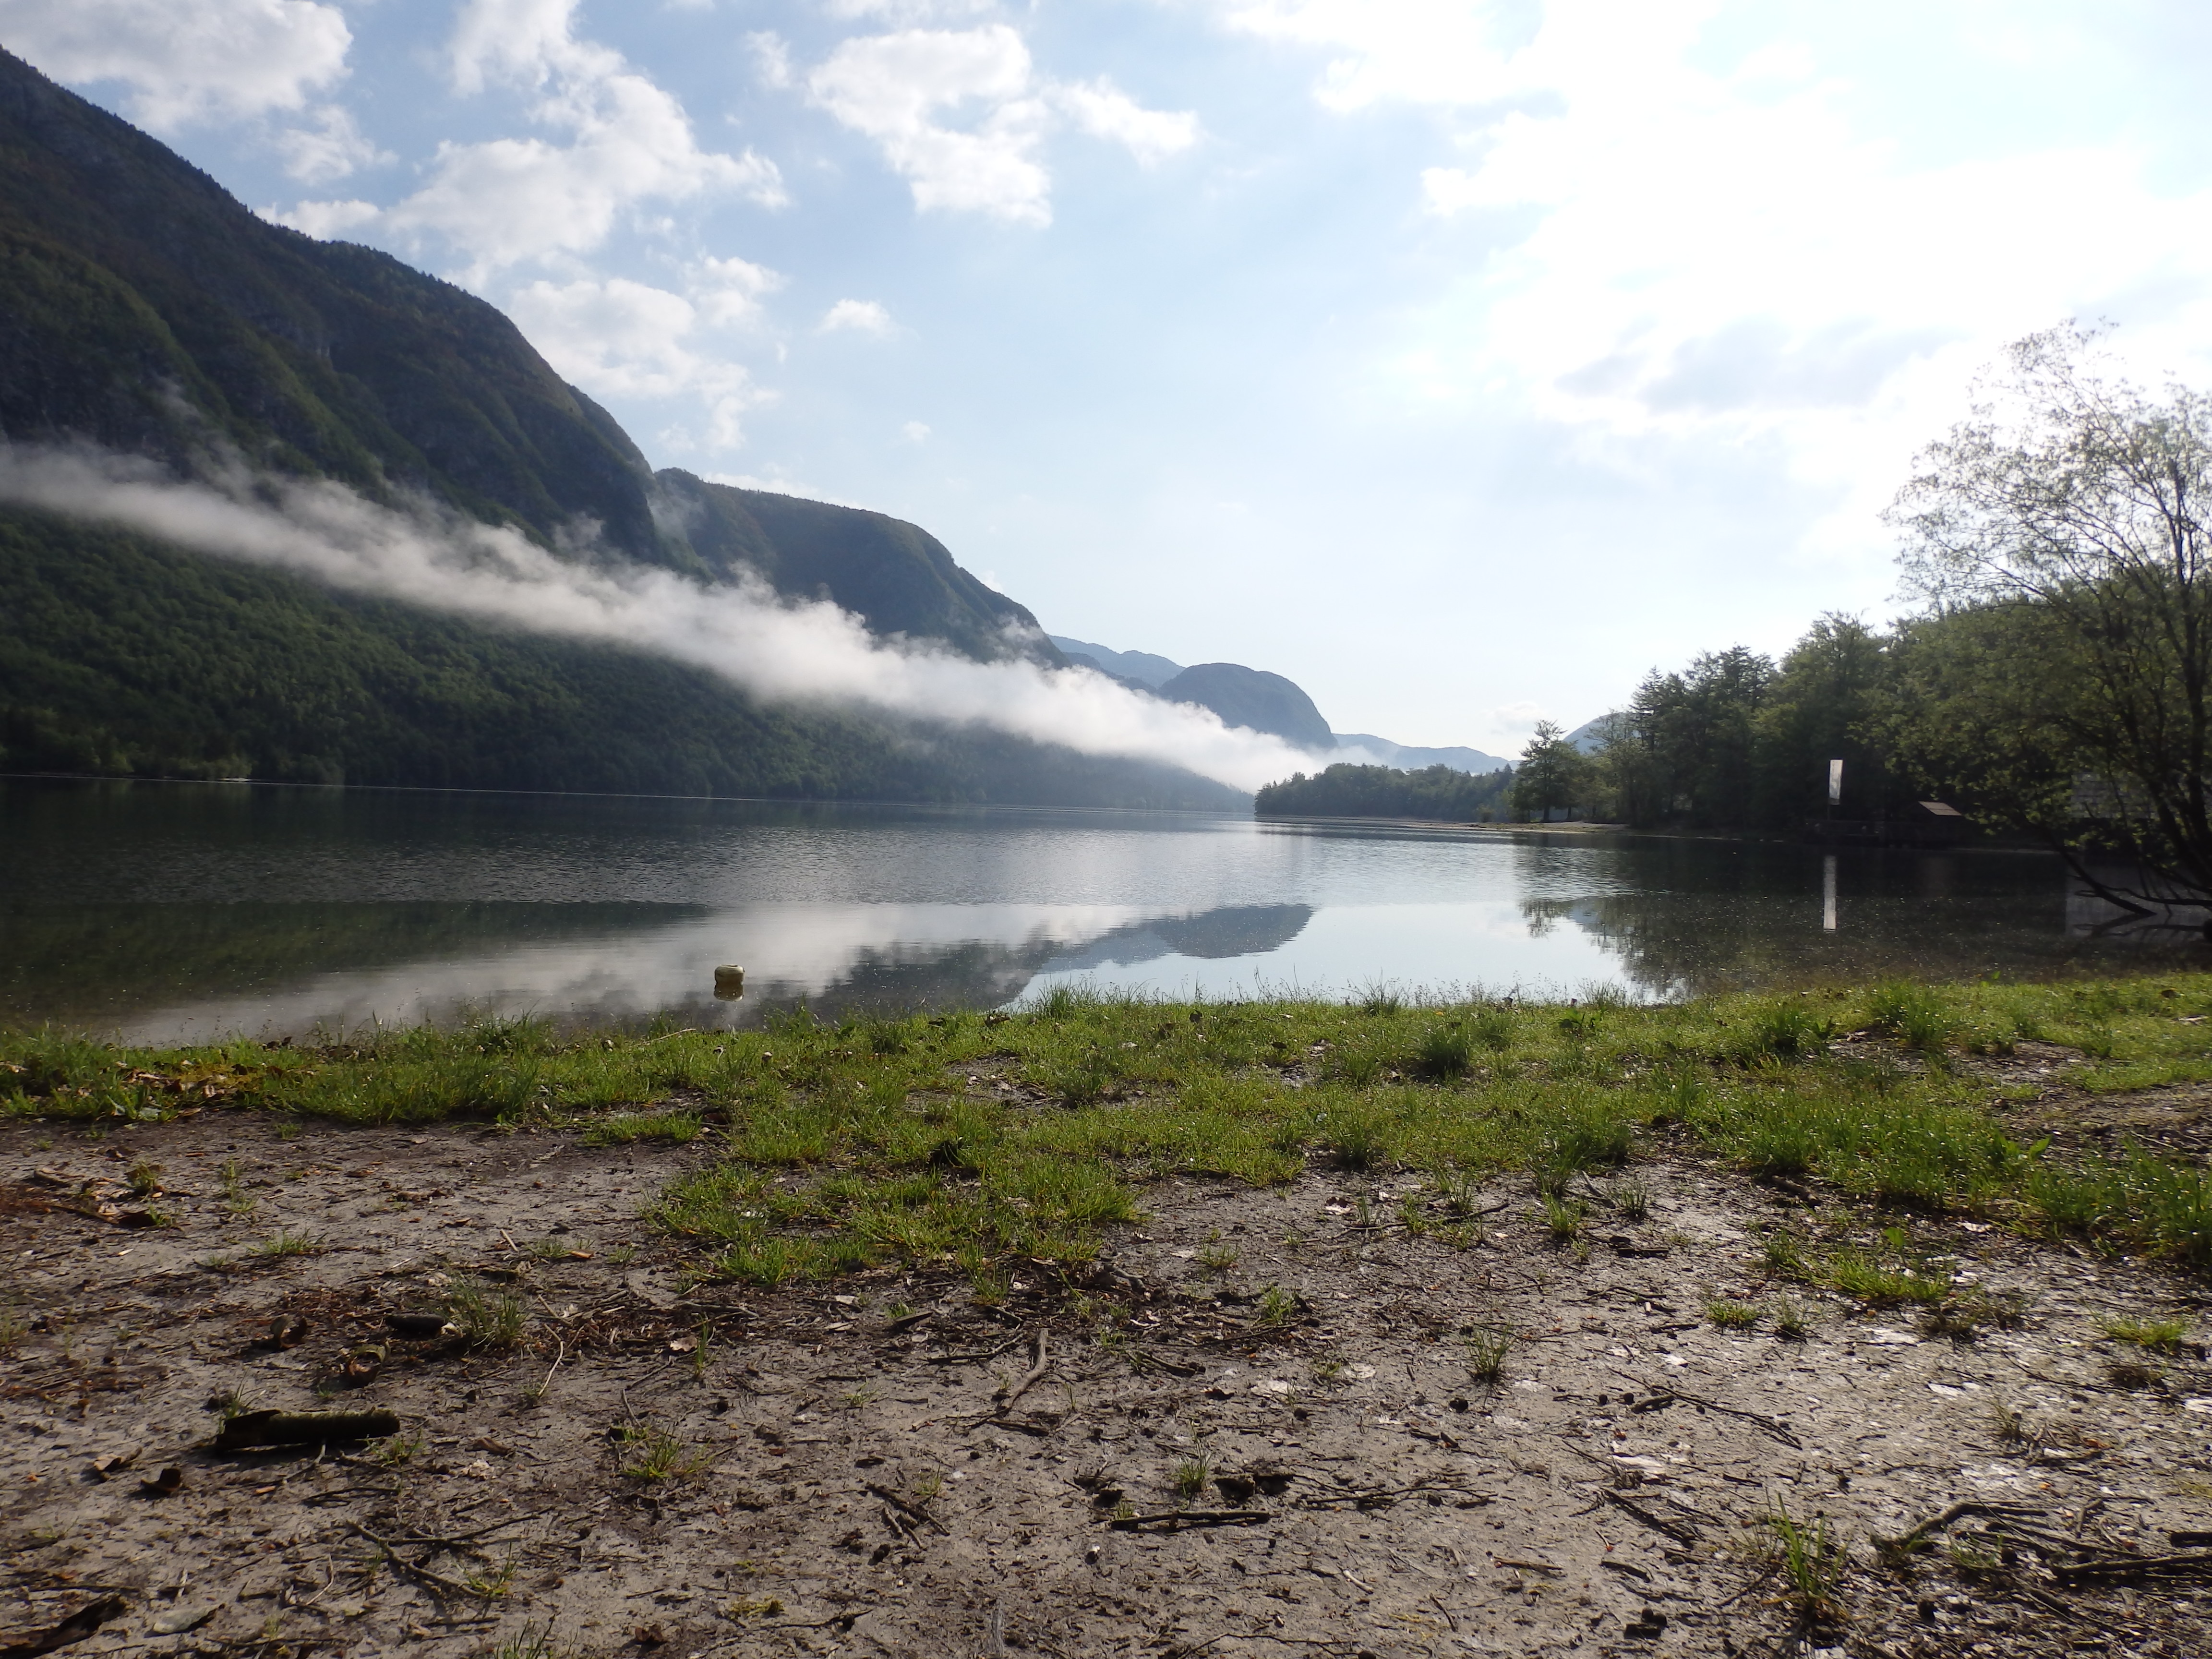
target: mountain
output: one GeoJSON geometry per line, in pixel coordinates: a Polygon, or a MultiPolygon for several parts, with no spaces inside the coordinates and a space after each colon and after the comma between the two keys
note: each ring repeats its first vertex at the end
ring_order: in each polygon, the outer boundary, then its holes
{"type": "Polygon", "coordinates": [[[1387,767],[1414,772],[1439,765],[1468,775],[1484,775],[1504,769],[1512,765],[1513,762],[1466,746],[1426,747],[1404,745],[1370,734],[1334,733],[1334,742],[1340,749],[1363,748],[1387,767]]]}
{"type": "Polygon", "coordinates": [[[662,658],[539,635],[489,631],[430,611],[341,592],[289,574],[185,553],[143,538],[19,509],[0,508],[0,769],[440,787],[1236,809],[1246,798],[1215,782],[1164,766],[1091,757],[988,731],[755,702],[715,675],[662,658]]]}
{"type": "Polygon", "coordinates": [[[1616,711],[1595,717],[1565,734],[1565,740],[1584,754],[1595,754],[1602,748],[1609,732],[1608,723],[1625,717],[1616,711]]]}
{"type": "Polygon", "coordinates": [[[862,617],[874,633],[939,637],[980,660],[1021,653],[1058,665],[1065,660],[1026,609],[990,588],[957,563],[942,542],[917,526],[878,513],[706,482],[678,469],[658,473],[663,521],[722,580],[734,579],[740,566],[750,568],[784,595],[826,598],[862,617]]]}
{"type": "Polygon", "coordinates": [[[1282,737],[1299,747],[1319,750],[1332,749],[1335,743],[1328,724],[1304,690],[1284,677],[1234,664],[1212,663],[1188,667],[1160,686],[1158,695],[1167,701],[1191,703],[1211,709],[1225,723],[1282,737]]]}
{"type": "MultiPolygon", "coordinates": [[[[885,515],[653,471],[611,416],[559,377],[501,313],[464,291],[368,248],[321,242],[264,222],[165,147],[0,52],[0,439],[23,443],[85,441],[161,460],[181,473],[221,465],[341,483],[386,506],[425,498],[477,520],[511,526],[563,557],[637,562],[715,582],[751,570],[787,596],[832,599],[880,634],[937,639],[973,657],[1064,661],[1025,609],[979,581],[927,532],[885,515]]],[[[0,769],[441,786],[1231,808],[1241,793],[1170,767],[1093,757],[972,727],[758,702],[712,674],[642,653],[474,626],[448,616],[338,592],[299,576],[188,554],[143,538],[11,506],[0,513],[0,769]]]]}
{"type": "Polygon", "coordinates": [[[1118,652],[1105,647],[1064,636],[1049,635],[1050,642],[1072,660],[1080,658],[1116,678],[1157,690],[1182,671],[1182,665],[1164,657],[1139,651],[1118,652]]]}
{"type": "Polygon", "coordinates": [[[934,537],[884,514],[714,484],[673,469],[657,475],[611,416],[556,374],[502,313],[470,294],[370,248],[316,240],[263,220],[169,149],[0,51],[0,434],[21,442],[85,440],[186,467],[234,453],[258,469],[340,482],[385,505],[423,495],[483,522],[510,525],[558,551],[580,520],[596,524],[602,550],[705,579],[727,579],[745,564],[789,596],[830,598],[880,633],[937,637],[979,659],[1018,653],[1061,663],[1030,612],[963,570],[934,537]]]}
{"type": "MultiPolygon", "coordinates": [[[[1331,733],[1317,746],[1310,741],[1316,728],[1303,718],[1303,711],[1314,708],[1310,697],[1295,684],[1273,674],[1258,677],[1290,689],[1304,708],[1290,717],[1292,726],[1307,735],[1293,739],[1319,748],[1363,748],[1389,767],[1414,771],[1438,765],[1474,775],[1505,769],[1512,762],[1465,746],[1424,747],[1404,745],[1370,734],[1331,733]]],[[[1094,667],[1124,683],[1162,690],[1185,669],[1164,657],[1138,651],[1122,652],[1068,636],[1049,635],[1050,642],[1073,662],[1094,667]]],[[[1233,724],[1252,724],[1249,720],[1235,718],[1202,696],[1186,696],[1174,699],[1202,703],[1233,724]]],[[[1251,704],[1231,696],[1225,699],[1229,705],[1251,711],[1251,704]]],[[[1238,673],[1251,674],[1256,671],[1237,669],[1238,673]]],[[[1216,667],[1236,668],[1236,665],[1212,665],[1216,667]]]]}

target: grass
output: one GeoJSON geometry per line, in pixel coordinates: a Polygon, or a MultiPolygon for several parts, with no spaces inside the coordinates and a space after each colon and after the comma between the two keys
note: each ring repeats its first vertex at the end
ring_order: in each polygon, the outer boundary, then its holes
{"type": "Polygon", "coordinates": [[[629,1450],[629,1459],[622,1467],[623,1474],[648,1484],[692,1478],[708,1468],[714,1459],[713,1450],[695,1446],[676,1436],[651,1424],[623,1425],[618,1433],[617,1440],[629,1450]]]}
{"type": "Polygon", "coordinates": [[[1468,1372],[1477,1382],[1495,1388],[1502,1382],[1506,1361],[1516,1334],[1511,1327],[1473,1328],[1465,1338],[1468,1372]]]}
{"type": "Polygon", "coordinates": [[[645,1140],[656,1140],[678,1145],[687,1144],[697,1136],[704,1124],[695,1114],[682,1112],[614,1113],[592,1123],[581,1138],[581,1145],[595,1147],[622,1146],[645,1140]]]}
{"type": "Polygon", "coordinates": [[[319,1236],[295,1232],[289,1230],[281,1230],[246,1249],[246,1254],[261,1259],[276,1260],[322,1254],[327,1246],[319,1236]]]}
{"type": "Polygon", "coordinates": [[[2104,1322],[2100,1327],[2109,1338],[2149,1351],[2169,1353],[2177,1352],[2189,1329],[2188,1322],[2180,1317],[2148,1320],[2121,1316],[2104,1322]]]}
{"type": "Polygon", "coordinates": [[[1756,1326],[1764,1316],[1764,1310],[1754,1304],[1723,1299],[1714,1299],[1707,1301],[1705,1310],[1707,1319],[1716,1327],[1726,1330],[1748,1330],[1756,1326]]]}
{"type": "MultiPolygon", "coordinates": [[[[1747,994],[1645,1006],[1606,998],[1564,1007],[1479,998],[1452,1004],[1382,984],[1345,1003],[1307,999],[1194,1006],[1060,987],[1011,1015],[842,1018],[780,1014],[760,1031],[568,1035],[526,1019],[391,1030],[323,1047],[231,1042],[167,1049],[109,1045],[53,1031],[0,1032],[0,1114],[76,1127],[171,1116],[187,1098],[269,1113],[279,1123],[398,1124],[467,1117],[612,1144],[693,1141],[715,1125],[716,1156],[665,1187],[645,1214],[692,1273],[772,1286],[878,1267],[948,1270],[1003,1297],[1012,1279],[1078,1271],[1095,1258],[1107,1229],[1139,1219],[1146,1185],[1169,1176],[1279,1185],[1325,1164],[1394,1181],[1410,1172],[1448,1201],[1511,1173],[1532,1184],[1563,1244],[1574,1244],[1591,1202],[1635,1222],[1650,1202],[1632,1165],[1655,1134],[1770,1181],[1807,1182],[1901,1212],[1966,1214],[2212,1270],[2212,1172],[2136,1146],[2079,1158],[2018,1142],[1989,1105],[1990,1085],[1954,1061],[2033,1038],[2075,1051],[2070,1080],[2092,1092],[2212,1079],[2212,974],[2037,985],[1887,983],[1792,996],[1747,994]]],[[[1940,1303],[1934,1275],[1893,1251],[1820,1252],[1790,1233],[1765,1240],[1768,1274],[1878,1302],[1940,1303]]],[[[225,1207],[249,1210],[242,1170],[224,1170],[225,1207]]],[[[1455,1242],[1474,1239],[1472,1204],[1449,1216],[1455,1242]]],[[[1427,1206],[1400,1206],[1400,1221],[1426,1226],[1427,1206]]]]}
{"type": "Polygon", "coordinates": [[[1771,1562],[1785,1587],[1785,1599],[1803,1617],[1832,1621],[1842,1614],[1841,1587],[1849,1565],[1848,1550],[1841,1540],[1833,1535],[1825,1516],[1817,1515],[1808,1522],[1794,1516],[1778,1497],[1762,1521],[1770,1540],[1771,1562]]]}
{"type": "Polygon", "coordinates": [[[556,1646],[550,1622],[543,1627],[526,1624],[521,1630],[508,1636],[490,1650],[489,1659],[566,1659],[570,1650],[556,1646]]]}
{"type": "Polygon", "coordinates": [[[527,1326],[527,1312],[519,1297],[478,1285],[461,1285],[451,1291],[445,1300],[447,1320],[459,1329],[465,1340],[470,1347],[502,1349],[519,1344],[527,1326]]]}
{"type": "Polygon", "coordinates": [[[1212,1477],[1212,1471],[1210,1461],[1200,1452],[1182,1462],[1174,1473],[1174,1486],[1178,1495],[1188,1501],[1202,1496],[1212,1477]]]}

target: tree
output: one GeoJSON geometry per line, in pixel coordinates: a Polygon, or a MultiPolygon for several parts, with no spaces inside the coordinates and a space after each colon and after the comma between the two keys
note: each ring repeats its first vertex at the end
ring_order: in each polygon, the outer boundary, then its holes
{"type": "Polygon", "coordinates": [[[1923,665],[1942,684],[1922,720],[1913,757],[1937,781],[1947,769],[1972,784],[1979,774],[1988,804],[2057,844],[2093,889],[2131,908],[2212,897],[2212,818],[2208,818],[2208,749],[2212,749],[2212,578],[2202,504],[2212,496],[2212,398],[2175,385],[2157,399],[2095,371],[2092,339],[2070,325],[2030,336],[2009,347],[2002,372],[1979,387],[1971,417],[1928,448],[1888,514],[1907,544],[1900,560],[1909,585],[1936,606],[1923,665]],[[1931,742],[1929,727],[1954,713],[1997,747],[1964,766],[1958,743],[1931,742]],[[2133,873],[2117,875],[2091,868],[2094,853],[2123,854],[2133,873]],[[1960,650],[1972,641],[2007,653],[2002,662],[1960,650]]]}
{"type": "Polygon", "coordinates": [[[1739,646],[1698,656],[1685,674],[1649,674],[1632,702],[1628,718],[1646,752],[1640,799],[1648,816],[1636,820],[1646,823],[1677,814],[1701,825],[1747,826],[1753,819],[1755,722],[1776,672],[1771,659],[1739,646]]]}
{"type": "Polygon", "coordinates": [[[1755,720],[1754,794],[1758,820],[1774,828],[1791,828],[1822,813],[1827,804],[1828,763],[1844,760],[1844,817],[1875,817],[1899,804],[1879,723],[1893,674],[1889,640],[1855,617],[1831,613],[1820,618],[1784,657],[1755,720]]]}
{"type": "Polygon", "coordinates": [[[1517,811],[1542,819],[1555,807],[1571,808],[1586,793],[1591,775],[1588,759],[1567,738],[1564,729],[1553,721],[1540,720],[1516,770],[1512,785],[1512,803],[1517,811]]]}

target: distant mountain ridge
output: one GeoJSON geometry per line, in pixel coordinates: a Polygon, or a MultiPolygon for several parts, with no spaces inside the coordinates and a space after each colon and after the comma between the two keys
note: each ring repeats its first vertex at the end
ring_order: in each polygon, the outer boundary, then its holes
{"type": "Polygon", "coordinates": [[[1073,660],[1080,656],[1114,677],[1157,689],[1182,672],[1184,665],[1155,654],[1141,652],[1117,652],[1105,647],[1064,636],[1048,635],[1051,643],[1073,660]]]}
{"type": "MultiPolygon", "coordinates": [[[[1404,745],[1370,734],[1349,734],[1332,732],[1304,690],[1282,677],[1267,673],[1260,678],[1295,693],[1295,703],[1285,694],[1277,725],[1256,726],[1322,753],[1333,749],[1363,749],[1387,767],[1415,771],[1440,764],[1474,775],[1506,769],[1513,762],[1467,746],[1425,747],[1404,745]],[[1304,710],[1312,710],[1311,720],[1304,718],[1304,710]]],[[[1255,689],[1224,699],[1223,706],[1207,699],[1218,693],[1176,698],[1166,688],[1188,670],[1164,656],[1137,651],[1122,651],[1068,636],[1053,635],[1049,641],[1072,661],[1095,666],[1125,683],[1149,687],[1173,699],[1194,702],[1210,708],[1231,725],[1255,726],[1253,718],[1270,718],[1253,707],[1252,699],[1265,701],[1271,693],[1255,689]]],[[[1242,674],[1261,675],[1239,665],[1210,665],[1214,668],[1235,668],[1242,674]]]]}
{"type": "Polygon", "coordinates": [[[1441,764],[1455,771],[1479,775],[1507,769],[1514,762],[1467,746],[1426,747],[1403,745],[1372,735],[1336,733],[1335,741],[1340,749],[1361,749],[1375,756],[1378,763],[1395,769],[1414,772],[1441,764]]]}

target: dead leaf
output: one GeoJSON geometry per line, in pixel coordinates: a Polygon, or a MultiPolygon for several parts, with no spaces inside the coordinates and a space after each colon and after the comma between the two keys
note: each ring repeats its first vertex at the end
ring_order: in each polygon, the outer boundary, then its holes
{"type": "Polygon", "coordinates": [[[687,1353],[694,1351],[696,1346],[696,1340],[690,1337],[678,1337],[670,1340],[666,1345],[669,1352],[676,1353],[687,1353]]]}
{"type": "Polygon", "coordinates": [[[112,1474],[129,1468],[135,1463],[141,1449],[134,1448],[125,1451],[107,1455],[93,1460],[92,1469],[96,1478],[104,1481],[112,1474]]]}
{"type": "Polygon", "coordinates": [[[658,1623],[641,1625],[634,1628],[633,1638],[635,1643],[641,1646],[655,1647],[665,1644],[668,1639],[663,1626],[658,1623]]]}
{"type": "Polygon", "coordinates": [[[185,1483],[185,1471],[179,1467],[169,1466],[163,1468],[159,1475],[140,1480],[141,1493],[151,1497],[164,1497],[175,1493],[185,1483]]]}

